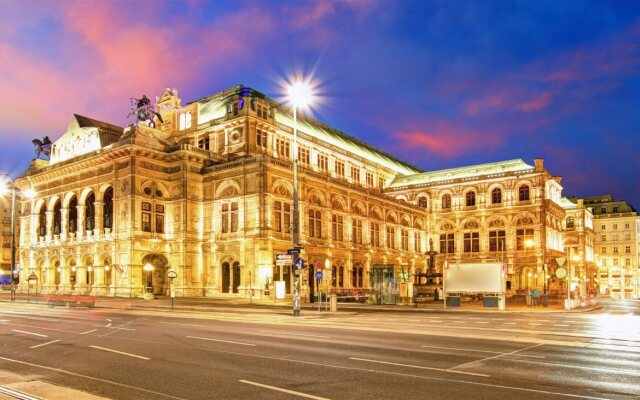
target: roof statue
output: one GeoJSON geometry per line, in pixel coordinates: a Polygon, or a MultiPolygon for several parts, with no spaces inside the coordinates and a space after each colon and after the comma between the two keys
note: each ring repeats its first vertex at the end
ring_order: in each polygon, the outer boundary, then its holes
{"type": "Polygon", "coordinates": [[[128,116],[134,115],[136,118],[136,126],[141,122],[145,123],[149,126],[155,128],[156,126],[154,119],[154,117],[157,117],[161,124],[163,121],[161,116],[154,105],[152,105],[150,99],[145,95],[139,99],[131,98],[131,111],[128,116]]]}
{"type": "Polygon", "coordinates": [[[40,159],[40,155],[43,154],[46,158],[47,161],[50,157],[51,153],[51,149],[52,143],[48,136],[45,136],[42,140],[38,139],[33,139],[32,142],[35,147],[36,147],[35,151],[35,155],[36,155],[35,159],[40,159]]]}

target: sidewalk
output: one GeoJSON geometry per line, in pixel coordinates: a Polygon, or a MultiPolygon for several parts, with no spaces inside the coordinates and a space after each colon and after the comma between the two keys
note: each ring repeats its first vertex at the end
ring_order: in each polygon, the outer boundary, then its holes
{"type": "MultiPolygon", "coordinates": [[[[108,398],[98,396],[85,392],[45,382],[26,376],[0,370],[0,399],[16,399],[15,394],[26,395],[33,398],[35,400],[39,399],[54,400],[108,400],[108,398]]],[[[17,397],[20,398],[29,398],[27,397],[17,397]]]]}
{"type": "MultiPolygon", "coordinates": [[[[384,311],[407,312],[499,313],[584,313],[603,308],[600,304],[568,310],[564,310],[562,303],[550,303],[548,307],[544,307],[540,304],[533,307],[522,304],[511,304],[507,301],[506,310],[500,311],[496,308],[484,308],[481,301],[468,301],[462,302],[461,307],[448,307],[444,309],[442,302],[421,302],[417,304],[378,305],[358,303],[337,303],[338,313],[351,312],[349,313],[384,311]]],[[[258,299],[252,299],[241,297],[194,298],[186,297],[175,297],[174,302],[174,311],[196,311],[205,312],[234,310],[240,312],[269,312],[288,313],[292,312],[292,302],[288,300],[258,299]]],[[[151,310],[171,310],[171,299],[167,297],[160,297],[153,300],[146,300],[138,298],[91,297],[87,296],[63,296],[81,300],[88,300],[88,303],[72,304],[71,307],[93,306],[101,308],[151,310]]],[[[28,297],[23,294],[18,294],[16,301],[22,303],[47,304],[47,300],[53,296],[41,295],[28,297]]],[[[307,303],[301,303],[301,309],[307,312],[318,312],[318,303],[307,303]]],[[[8,295],[0,294],[0,302],[10,302],[8,295]]],[[[320,308],[321,313],[328,312],[329,308],[324,302],[320,308]]]]}

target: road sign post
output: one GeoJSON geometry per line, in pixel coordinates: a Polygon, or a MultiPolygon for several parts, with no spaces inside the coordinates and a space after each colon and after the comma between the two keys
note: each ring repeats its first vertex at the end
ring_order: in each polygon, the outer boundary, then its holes
{"type": "Polygon", "coordinates": [[[167,274],[167,276],[170,280],[170,290],[171,306],[171,310],[175,309],[174,308],[174,303],[175,293],[173,281],[177,276],[177,273],[173,270],[169,270],[167,274]]]}

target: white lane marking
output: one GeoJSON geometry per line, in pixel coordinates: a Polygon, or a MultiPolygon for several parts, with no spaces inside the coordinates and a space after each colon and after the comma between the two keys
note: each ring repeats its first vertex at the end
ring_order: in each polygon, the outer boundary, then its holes
{"type": "Polygon", "coordinates": [[[46,335],[25,331],[20,330],[12,329],[12,331],[20,333],[32,335],[42,337],[49,337],[46,335]]]}
{"type": "Polygon", "coordinates": [[[109,322],[106,326],[107,327],[111,327],[112,323],[113,322],[109,322]]]}
{"type": "Polygon", "coordinates": [[[553,363],[529,360],[519,359],[509,359],[509,361],[518,362],[530,363],[548,366],[552,366],[591,371],[610,373],[618,375],[621,374],[635,376],[640,376],[640,372],[633,370],[616,369],[595,367],[591,367],[572,364],[553,363]]]}
{"type": "Polygon", "coordinates": [[[35,345],[28,348],[33,349],[40,347],[41,347],[57,342],[61,341],[59,340],[54,340],[52,341],[41,344],[37,345],[35,345]]]}
{"type": "Polygon", "coordinates": [[[162,322],[161,320],[160,324],[167,324],[174,325],[187,326],[198,327],[202,327],[202,325],[194,324],[177,323],[171,322],[162,322]]]}
{"type": "Polygon", "coordinates": [[[90,330],[85,332],[80,333],[80,335],[84,335],[98,331],[98,329],[92,329],[94,330],[90,330]]]}
{"type": "Polygon", "coordinates": [[[547,357],[543,356],[525,355],[519,354],[515,354],[502,352],[482,350],[470,349],[461,348],[447,347],[436,346],[422,345],[421,348],[430,348],[446,350],[454,350],[472,352],[486,353],[495,354],[510,355],[514,355],[520,357],[542,358],[543,359],[547,357]]]}
{"type": "Polygon", "coordinates": [[[247,343],[231,341],[218,339],[199,337],[193,336],[185,336],[188,338],[203,340],[219,342],[234,344],[248,346],[254,346],[252,347],[258,346],[255,344],[247,343]]]}
{"type": "Polygon", "coordinates": [[[27,394],[23,392],[16,391],[2,386],[0,386],[0,393],[5,394],[13,398],[24,400],[41,400],[40,398],[34,397],[27,394]]]}
{"type": "Polygon", "coordinates": [[[156,396],[169,398],[177,400],[186,400],[186,399],[146,389],[108,380],[95,377],[72,372],[66,370],[28,362],[2,357],[0,357],[1,360],[43,369],[82,378],[89,380],[92,380],[109,384],[139,391],[156,395],[156,396]]]}
{"type": "Polygon", "coordinates": [[[518,323],[512,322],[505,322],[502,324],[509,325],[515,325],[518,323]]]}
{"type": "Polygon", "coordinates": [[[11,321],[9,320],[0,320],[0,323],[9,322],[11,321]]]}
{"type": "Polygon", "coordinates": [[[462,371],[457,371],[449,369],[437,368],[433,367],[429,367],[414,365],[397,363],[384,361],[367,359],[352,357],[348,359],[359,361],[390,365],[407,367],[412,368],[428,370],[452,373],[484,377],[490,377],[490,375],[474,373],[462,371]]]}
{"type": "Polygon", "coordinates": [[[97,346],[91,345],[89,347],[104,351],[111,352],[136,358],[142,359],[145,360],[150,360],[150,358],[125,352],[119,351],[112,349],[97,346]]]}
{"type": "Polygon", "coordinates": [[[476,323],[481,324],[489,324],[489,322],[487,321],[476,321],[476,323]]]}
{"type": "Polygon", "coordinates": [[[297,336],[309,337],[318,338],[330,338],[330,336],[315,335],[303,334],[292,333],[279,331],[259,330],[263,333],[268,333],[284,335],[297,336]]]}
{"type": "Polygon", "coordinates": [[[239,380],[239,382],[251,385],[268,389],[284,393],[295,395],[301,397],[308,398],[316,400],[330,400],[330,399],[322,397],[312,395],[300,392],[294,391],[273,386],[263,384],[255,382],[244,380],[239,380]]]}
{"type": "Polygon", "coordinates": [[[112,320],[111,319],[107,319],[107,321],[111,322],[112,320]]]}
{"type": "MultiPolygon", "coordinates": [[[[468,362],[461,364],[451,368],[451,369],[456,368],[457,368],[468,365],[493,359],[500,357],[503,357],[509,355],[515,355],[515,352],[516,353],[544,345],[542,344],[537,344],[535,345],[529,346],[525,348],[506,353],[501,354],[494,356],[468,362]]],[[[518,361],[517,359],[514,360],[518,361]]]]}
{"type": "Polygon", "coordinates": [[[135,329],[119,327],[115,327],[111,326],[111,323],[107,325],[94,325],[94,326],[103,328],[116,329],[122,330],[135,331],[135,329]]]}
{"type": "Polygon", "coordinates": [[[571,325],[565,324],[556,324],[553,326],[560,327],[568,327],[571,325]]]}

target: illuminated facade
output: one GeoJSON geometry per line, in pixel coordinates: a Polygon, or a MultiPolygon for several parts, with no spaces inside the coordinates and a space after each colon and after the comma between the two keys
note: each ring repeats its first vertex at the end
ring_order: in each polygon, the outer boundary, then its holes
{"type": "MultiPolygon", "coordinates": [[[[157,129],[142,124],[123,128],[74,114],[65,133],[52,146],[50,161],[35,160],[16,183],[22,189],[35,189],[36,198],[20,200],[19,261],[22,267],[20,290],[25,290],[26,277],[34,273],[43,292],[125,296],[136,296],[148,291],[165,295],[169,286],[168,269],[176,270],[175,289],[179,296],[246,296],[253,291],[258,296],[274,296],[274,281],[282,281],[288,294],[294,279],[290,265],[276,265],[275,256],[287,253],[292,241],[292,117],[288,108],[247,87],[239,85],[183,106],[176,90],[167,89],[156,105],[163,121],[157,121],[157,129]]],[[[380,295],[379,302],[395,302],[394,296],[427,269],[425,251],[437,250],[436,269],[441,271],[444,261],[476,262],[502,260],[507,266],[507,288],[513,293],[543,287],[546,277],[552,294],[564,290],[554,277],[556,257],[565,255],[564,224],[568,210],[561,205],[562,179],[549,174],[540,158],[532,165],[515,160],[430,172],[425,172],[307,116],[298,116],[300,223],[300,243],[308,268],[303,275],[303,294],[318,293],[313,277],[318,269],[324,270],[323,287],[350,293],[368,289],[380,295]]]]}
{"type": "Polygon", "coordinates": [[[630,299],[640,299],[640,217],[635,209],[627,202],[614,200],[610,194],[602,196],[588,197],[583,199],[585,206],[589,207],[594,215],[595,237],[595,248],[598,255],[597,259],[599,270],[598,274],[600,291],[601,294],[610,294],[613,298],[630,299]]]}
{"type": "Polygon", "coordinates": [[[507,266],[507,290],[513,293],[523,292],[528,289],[543,288],[545,277],[549,279],[550,293],[561,292],[560,282],[553,277],[556,266],[555,258],[564,254],[562,234],[565,211],[560,205],[562,189],[561,178],[552,176],[544,167],[542,159],[536,159],[534,167],[521,160],[514,160],[422,173],[396,178],[388,187],[385,192],[399,199],[422,206],[427,216],[429,236],[438,252],[436,263],[440,269],[444,262],[478,262],[503,261],[507,266]]]}
{"type": "Polygon", "coordinates": [[[566,216],[564,223],[564,246],[566,253],[566,263],[564,267],[571,270],[571,274],[572,290],[576,290],[582,296],[596,295],[597,291],[597,286],[598,282],[595,249],[595,244],[594,217],[591,211],[584,203],[583,199],[567,198],[561,198],[561,205],[565,208],[566,216]]]}
{"type": "Polygon", "coordinates": [[[11,223],[10,200],[7,195],[6,197],[0,197],[0,278],[0,285],[7,286],[5,285],[10,285],[11,269],[11,223]]]}

